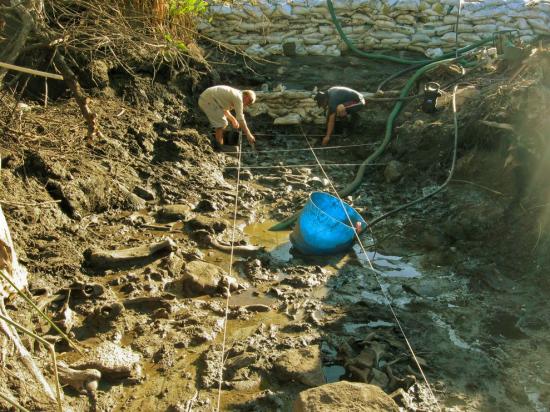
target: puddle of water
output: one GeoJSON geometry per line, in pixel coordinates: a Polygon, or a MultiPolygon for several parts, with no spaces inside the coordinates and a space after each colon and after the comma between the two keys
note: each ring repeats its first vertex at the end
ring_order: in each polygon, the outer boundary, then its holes
{"type": "Polygon", "coordinates": [[[446,330],[447,330],[450,341],[456,346],[462,349],[469,350],[476,352],[482,352],[480,349],[472,347],[471,345],[459,337],[454,329],[444,321],[441,317],[434,313],[429,313],[432,319],[437,326],[446,330]]]}
{"type": "Polygon", "coordinates": [[[381,320],[371,321],[367,323],[345,323],[343,326],[344,331],[349,334],[354,334],[359,330],[363,328],[375,329],[376,328],[390,328],[396,326],[395,323],[393,323],[381,320]]]}
{"type": "MultiPolygon", "coordinates": [[[[361,298],[368,301],[381,305],[387,305],[388,303],[384,295],[380,293],[380,294],[367,291],[363,291],[361,294],[361,298]]],[[[392,305],[402,308],[409,304],[412,301],[412,297],[404,296],[403,297],[393,298],[390,297],[392,305]]],[[[387,291],[387,285],[382,285],[384,287],[387,291]]]]}
{"type": "MultiPolygon", "coordinates": [[[[211,263],[217,265],[229,272],[229,267],[230,257],[229,259],[230,254],[226,252],[220,250],[214,249],[203,249],[204,253],[204,262],[211,263]]],[[[238,256],[234,256],[235,261],[241,258],[238,256]]]]}
{"type": "Polygon", "coordinates": [[[343,326],[344,331],[349,334],[352,334],[355,333],[358,329],[369,326],[367,324],[367,323],[345,323],[343,326]]]}
{"type": "Polygon", "coordinates": [[[261,293],[254,289],[250,289],[238,294],[232,294],[229,300],[229,305],[236,306],[242,306],[260,304],[269,306],[277,301],[277,299],[273,297],[261,293]]]}
{"type": "Polygon", "coordinates": [[[421,273],[417,271],[413,265],[404,261],[402,257],[396,256],[386,256],[377,252],[371,252],[367,251],[367,258],[365,255],[359,245],[354,245],[353,249],[358,260],[364,267],[370,268],[369,261],[371,262],[374,268],[378,270],[383,277],[402,278],[416,278],[421,277],[421,273]]]}
{"type": "Polygon", "coordinates": [[[373,328],[383,328],[388,327],[388,328],[396,326],[395,323],[385,321],[381,320],[376,320],[378,321],[372,321],[367,324],[368,327],[373,328]]]}
{"type": "Polygon", "coordinates": [[[549,409],[547,405],[544,405],[543,400],[541,400],[541,395],[538,391],[534,391],[529,389],[525,389],[525,391],[529,400],[533,406],[536,412],[549,412],[549,409]]]}
{"type": "Polygon", "coordinates": [[[339,365],[331,365],[329,366],[323,366],[323,371],[325,378],[326,382],[329,383],[338,382],[343,375],[345,375],[345,368],[339,365]]]}
{"type": "Polygon", "coordinates": [[[270,253],[274,259],[284,262],[289,262],[292,258],[292,256],[290,252],[292,245],[290,241],[287,242],[278,246],[272,250],[271,249],[270,253]]]}
{"type": "Polygon", "coordinates": [[[293,256],[290,252],[291,244],[288,237],[290,232],[288,231],[269,231],[270,226],[271,227],[278,222],[270,219],[265,221],[253,223],[246,226],[243,228],[244,233],[248,235],[252,244],[263,246],[271,254],[274,259],[284,262],[287,262],[291,260],[293,256]]]}

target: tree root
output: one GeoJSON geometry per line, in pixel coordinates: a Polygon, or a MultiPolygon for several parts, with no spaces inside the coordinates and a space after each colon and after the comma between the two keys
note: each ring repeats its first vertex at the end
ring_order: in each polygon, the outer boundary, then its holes
{"type": "Polygon", "coordinates": [[[55,56],[55,61],[59,68],[64,78],[66,84],[73,94],[81,112],[87,124],[88,133],[87,134],[87,140],[90,144],[95,138],[103,138],[103,135],[99,129],[99,127],[96,113],[91,110],[89,105],[90,99],[84,95],[81,88],[76,75],[75,74],[66,62],[65,59],[57,49],[55,56]]]}

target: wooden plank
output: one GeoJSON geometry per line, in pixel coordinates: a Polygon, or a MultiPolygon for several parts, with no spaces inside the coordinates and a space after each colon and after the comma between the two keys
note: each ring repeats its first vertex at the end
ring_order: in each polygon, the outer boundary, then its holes
{"type": "Polygon", "coordinates": [[[63,76],[58,74],[50,73],[38,70],[31,69],[7,63],[0,62],[0,67],[7,68],[5,69],[17,71],[25,73],[44,77],[59,80],[64,80],[63,76]]]}

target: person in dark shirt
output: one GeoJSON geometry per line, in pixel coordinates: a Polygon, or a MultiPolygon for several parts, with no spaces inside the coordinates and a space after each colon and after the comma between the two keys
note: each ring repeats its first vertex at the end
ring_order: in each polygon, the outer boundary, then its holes
{"type": "Polygon", "coordinates": [[[324,92],[318,92],[315,97],[318,106],[327,110],[327,125],[326,134],[322,141],[322,145],[326,146],[329,142],[333,132],[337,116],[342,118],[357,112],[365,106],[365,100],[361,93],[346,87],[336,86],[330,88],[324,92]]]}

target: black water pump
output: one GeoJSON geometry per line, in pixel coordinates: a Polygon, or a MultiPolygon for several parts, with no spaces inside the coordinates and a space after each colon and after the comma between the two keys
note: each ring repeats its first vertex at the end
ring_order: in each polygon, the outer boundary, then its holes
{"type": "Polygon", "coordinates": [[[429,82],[424,85],[424,99],[421,106],[422,110],[426,113],[433,113],[437,111],[436,105],[437,103],[437,98],[442,95],[439,84],[435,82],[429,82]]]}

